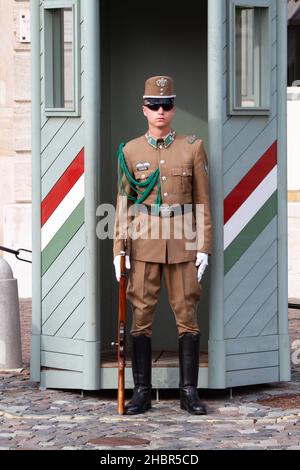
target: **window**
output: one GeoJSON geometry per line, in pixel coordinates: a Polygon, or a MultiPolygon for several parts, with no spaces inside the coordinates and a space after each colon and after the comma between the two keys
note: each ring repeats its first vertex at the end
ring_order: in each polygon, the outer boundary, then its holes
{"type": "Polygon", "coordinates": [[[79,103],[80,65],[78,44],[79,44],[79,23],[78,1],[74,0],[56,1],[44,1],[44,61],[45,105],[45,112],[47,116],[76,116],[80,115],[79,103]]]}
{"type": "Polygon", "coordinates": [[[271,80],[271,69],[270,6],[268,1],[242,2],[231,0],[229,2],[229,48],[229,114],[269,114],[270,110],[271,94],[270,86],[271,80]]]}

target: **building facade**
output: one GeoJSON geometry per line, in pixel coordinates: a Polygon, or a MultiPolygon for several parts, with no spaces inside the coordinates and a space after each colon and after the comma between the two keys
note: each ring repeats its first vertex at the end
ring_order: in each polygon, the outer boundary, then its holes
{"type": "MultiPolygon", "coordinates": [[[[0,50],[0,182],[0,244],[15,249],[22,248],[31,249],[31,105],[31,75],[30,38],[30,0],[0,0],[0,29],[1,33],[0,50]]],[[[5,257],[12,267],[15,276],[18,280],[19,291],[20,297],[31,297],[31,266],[27,263],[20,262],[13,255],[5,254],[5,257]]]]}

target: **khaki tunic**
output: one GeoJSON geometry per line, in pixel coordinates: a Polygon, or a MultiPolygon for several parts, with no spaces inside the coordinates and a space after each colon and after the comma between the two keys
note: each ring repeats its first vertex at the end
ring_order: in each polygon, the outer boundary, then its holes
{"type": "MultiPolygon", "coordinates": [[[[122,246],[122,239],[126,234],[128,245],[127,252],[133,260],[170,264],[190,261],[196,259],[196,252],[203,252],[211,254],[212,246],[212,228],[209,199],[209,191],[207,169],[208,161],[202,140],[176,135],[173,143],[166,148],[162,144],[156,148],[151,146],[144,135],[127,143],[123,150],[126,163],[129,170],[136,180],[145,181],[159,166],[160,170],[160,177],[162,204],[170,205],[193,205],[193,212],[186,216],[184,221],[182,215],[177,215],[169,219],[150,215],[137,210],[135,215],[124,216],[126,206],[132,211],[134,204],[118,192],[114,236],[114,256],[120,253],[122,246]],[[145,163],[151,164],[146,170],[140,170],[138,164],[145,163]]],[[[157,183],[143,204],[149,205],[155,204],[158,188],[157,183]]],[[[132,192],[125,177],[123,177],[123,184],[127,193],[132,192]]]]}

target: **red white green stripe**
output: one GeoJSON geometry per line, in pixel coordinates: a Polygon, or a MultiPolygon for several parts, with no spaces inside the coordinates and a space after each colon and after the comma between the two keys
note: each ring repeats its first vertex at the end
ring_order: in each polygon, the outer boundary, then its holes
{"type": "Polygon", "coordinates": [[[277,142],[274,142],[271,146],[258,161],[242,179],[225,199],[224,204],[224,239],[225,261],[225,271],[226,273],[246,250],[259,234],[277,213],[277,142]]]}
{"type": "Polygon", "coordinates": [[[84,149],[82,149],[42,202],[41,213],[41,227],[42,267],[43,274],[47,270],[54,260],[64,248],[80,227],[84,221],[84,149]]]}

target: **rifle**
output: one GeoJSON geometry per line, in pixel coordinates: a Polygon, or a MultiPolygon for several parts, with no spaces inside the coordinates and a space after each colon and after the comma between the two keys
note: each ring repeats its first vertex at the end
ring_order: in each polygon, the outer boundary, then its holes
{"type": "Polygon", "coordinates": [[[124,245],[124,251],[120,252],[121,256],[120,260],[121,276],[119,283],[119,307],[118,330],[118,412],[121,416],[124,414],[125,388],[125,344],[126,322],[126,275],[125,266],[126,244],[126,239],[124,245]]]}

